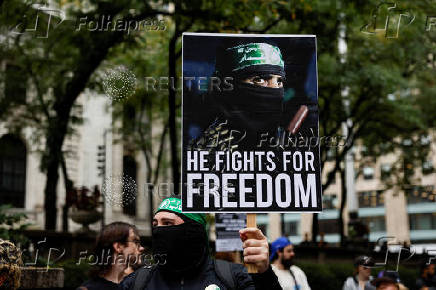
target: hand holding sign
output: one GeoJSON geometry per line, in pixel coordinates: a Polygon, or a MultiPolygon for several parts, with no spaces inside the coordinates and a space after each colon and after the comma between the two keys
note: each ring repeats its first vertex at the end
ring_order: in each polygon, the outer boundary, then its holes
{"type": "Polygon", "coordinates": [[[253,264],[256,266],[258,273],[264,273],[268,269],[269,265],[269,248],[267,238],[263,235],[262,231],[256,228],[246,228],[239,231],[241,240],[243,241],[243,250],[244,262],[248,264],[253,264]]]}

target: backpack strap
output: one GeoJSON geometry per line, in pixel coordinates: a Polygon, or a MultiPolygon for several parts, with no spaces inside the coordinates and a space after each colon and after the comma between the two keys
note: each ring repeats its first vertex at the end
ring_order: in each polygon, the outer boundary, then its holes
{"type": "Polygon", "coordinates": [[[356,276],[352,276],[354,282],[357,286],[358,287],[359,287],[359,283],[357,278],[357,274],[356,276]]]}
{"type": "Polygon", "coordinates": [[[155,268],[146,268],[142,267],[136,271],[136,273],[134,281],[133,290],[141,290],[146,289],[147,286],[151,279],[153,275],[152,276],[154,269],[155,268]]]}
{"type": "Polygon", "coordinates": [[[229,290],[233,290],[237,289],[235,280],[231,270],[231,263],[227,261],[221,260],[216,260],[215,258],[214,263],[214,268],[217,275],[220,280],[229,290]]]}
{"type": "Polygon", "coordinates": [[[289,268],[289,271],[294,281],[294,288],[296,289],[300,289],[295,276],[291,268],[289,268]]]}

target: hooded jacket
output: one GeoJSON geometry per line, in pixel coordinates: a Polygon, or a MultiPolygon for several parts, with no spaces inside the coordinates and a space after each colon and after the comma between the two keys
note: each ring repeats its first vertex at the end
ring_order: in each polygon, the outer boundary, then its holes
{"type": "MultiPolygon", "coordinates": [[[[199,271],[189,276],[181,277],[173,276],[162,272],[157,268],[153,268],[150,270],[149,277],[145,285],[141,285],[141,290],[168,289],[199,290],[199,289],[214,290],[230,290],[219,277],[216,272],[212,258],[207,258],[203,265],[199,267],[199,271]]],[[[234,289],[248,290],[261,289],[268,289],[277,290],[282,289],[278,281],[277,277],[270,266],[267,271],[261,274],[248,274],[246,270],[242,265],[231,263],[231,272],[236,286],[234,289]]],[[[120,285],[121,289],[126,290],[131,290],[135,289],[135,279],[139,272],[135,272],[136,275],[130,275],[123,280],[120,285]]],[[[137,271],[143,271],[141,269],[137,271]]]]}

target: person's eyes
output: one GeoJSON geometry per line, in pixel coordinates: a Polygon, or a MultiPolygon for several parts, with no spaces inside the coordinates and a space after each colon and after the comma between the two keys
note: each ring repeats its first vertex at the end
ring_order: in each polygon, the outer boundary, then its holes
{"type": "MultiPolygon", "coordinates": [[[[175,224],[175,222],[170,220],[163,220],[162,222],[161,220],[161,225],[164,226],[170,226],[175,224]]],[[[152,226],[152,227],[156,227],[160,225],[159,224],[158,221],[153,221],[152,226]]]]}
{"type": "Polygon", "coordinates": [[[253,83],[258,85],[262,85],[266,84],[266,79],[261,77],[254,77],[252,81],[253,81],[253,83]]]}

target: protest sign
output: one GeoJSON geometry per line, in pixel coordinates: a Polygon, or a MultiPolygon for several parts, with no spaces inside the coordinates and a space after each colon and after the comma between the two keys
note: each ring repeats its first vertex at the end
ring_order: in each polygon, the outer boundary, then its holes
{"type": "Polygon", "coordinates": [[[215,225],[216,239],[215,244],[216,248],[216,252],[238,251],[242,251],[242,242],[239,235],[239,230],[245,228],[246,224],[246,215],[241,213],[216,213],[215,216],[215,225]]]}
{"type": "Polygon", "coordinates": [[[183,51],[182,158],[182,211],[193,212],[318,212],[322,210],[320,178],[316,46],[316,36],[296,35],[241,35],[184,33],[182,46],[183,51]]]}

